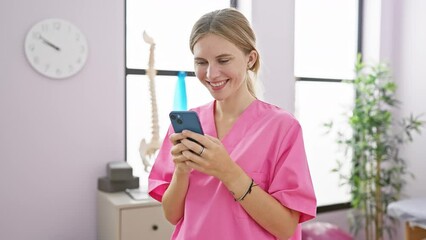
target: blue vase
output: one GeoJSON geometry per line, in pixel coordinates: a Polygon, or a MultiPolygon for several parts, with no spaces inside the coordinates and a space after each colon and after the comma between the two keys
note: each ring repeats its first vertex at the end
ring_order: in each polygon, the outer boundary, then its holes
{"type": "Polygon", "coordinates": [[[186,86],[185,82],[186,72],[182,71],[179,71],[175,91],[174,99],[173,110],[178,111],[187,110],[187,103],[186,86]]]}

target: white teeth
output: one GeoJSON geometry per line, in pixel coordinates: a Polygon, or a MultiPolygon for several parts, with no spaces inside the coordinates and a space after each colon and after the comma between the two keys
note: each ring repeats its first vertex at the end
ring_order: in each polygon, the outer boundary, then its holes
{"type": "Polygon", "coordinates": [[[227,82],[225,81],[223,81],[221,82],[214,83],[210,82],[210,84],[214,87],[218,87],[223,85],[227,82]]]}

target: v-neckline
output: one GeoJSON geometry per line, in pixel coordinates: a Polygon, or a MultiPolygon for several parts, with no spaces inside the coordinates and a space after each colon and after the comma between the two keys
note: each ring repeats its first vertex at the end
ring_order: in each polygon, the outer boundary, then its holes
{"type": "Polygon", "coordinates": [[[243,117],[250,112],[250,109],[254,107],[259,100],[257,99],[256,99],[250,103],[237,118],[227,132],[223,135],[222,139],[219,138],[217,128],[215,116],[216,106],[216,101],[215,99],[212,105],[212,108],[210,112],[212,114],[211,118],[212,117],[214,123],[213,126],[213,132],[215,133],[215,137],[219,139],[222,143],[224,143],[228,137],[228,136],[234,132],[235,126],[241,126],[242,122],[241,124],[238,123],[242,121],[240,120],[245,118],[243,117]]]}

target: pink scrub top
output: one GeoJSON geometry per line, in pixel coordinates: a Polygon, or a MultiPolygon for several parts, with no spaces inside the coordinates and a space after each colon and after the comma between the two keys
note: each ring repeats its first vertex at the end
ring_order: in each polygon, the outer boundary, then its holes
{"type": "MultiPolygon", "coordinates": [[[[295,233],[290,239],[301,239],[301,223],[316,217],[316,200],[305,152],[301,128],[298,122],[292,115],[277,107],[256,99],[242,114],[237,120],[222,141],[230,156],[249,176],[253,178],[256,184],[271,195],[287,208],[300,212],[299,224],[295,233]]],[[[265,230],[252,219],[223,184],[216,178],[194,170],[190,174],[190,181],[186,197],[184,215],[176,226],[171,239],[193,240],[242,239],[264,240],[276,238],[265,230]]],[[[171,181],[174,170],[174,164],[171,157],[170,150],[172,146],[168,137],[174,132],[170,127],[149,176],[149,195],[161,202],[164,193],[171,181]]],[[[214,114],[215,101],[194,109],[198,113],[205,134],[217,137],[214,114]]]]}

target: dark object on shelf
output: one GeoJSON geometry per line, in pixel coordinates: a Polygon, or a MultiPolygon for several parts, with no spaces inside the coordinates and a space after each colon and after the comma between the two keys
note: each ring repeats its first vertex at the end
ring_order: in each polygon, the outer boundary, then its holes
{"type": "Polygon", "coordinates": [[[102,178],[98,178],[98,189],[105,192],[117,192],[124,191],[127,189],[139,188],[139,177],[135,177],[134,176],[132,180],[120,181],[114,181],[106,177],[100,177],[102,178]]]}
{"type": "Polygon", "coordinates": [[[125,181],[132,180],[133,178],[133,174],[132,167],[126,162],[122,161],[119,162],[111,162],[107,164],[107,177],[113,181],[125,181]]]}
{"type": "Polygon", "coordinates": [[[128,163],[123,161],[124,162],[111,162],[107,164],[107,177],[98,177],[98,190],[106,192],[117,192],[124,191],[127,189],[132,189],[139,188],[139,177],[134,177],[133,172],[131,167],[128,163]]]}

